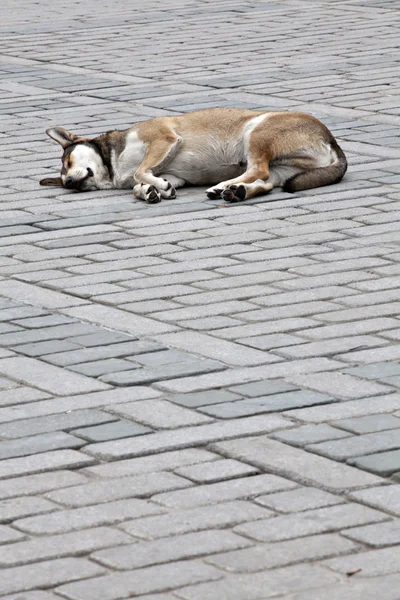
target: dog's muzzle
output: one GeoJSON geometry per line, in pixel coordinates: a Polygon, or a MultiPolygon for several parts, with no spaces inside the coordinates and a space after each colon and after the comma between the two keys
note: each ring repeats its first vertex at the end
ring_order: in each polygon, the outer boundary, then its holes
{"type": "Polygon", "coordinates": [[[83,191],[84,187],[85,187],[85,183],[89,178],[93,176],[93,172],[91,168],[87,168],[87,175],[82,179],[78,180],[70,176],[66,177],[63,186],[68,189],[73,189],[77,191],[83,191]]]}

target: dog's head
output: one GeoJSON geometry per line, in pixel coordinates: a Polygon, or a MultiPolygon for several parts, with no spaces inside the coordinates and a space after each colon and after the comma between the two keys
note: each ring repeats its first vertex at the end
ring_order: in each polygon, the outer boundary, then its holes
{"type": "Polygon", "coordinates": [[[46,186],[59,186],[76,191],[87,191],[99,189],[102,181],[109,177],[109,172],[103,161],[100,147],[95,141],[80,137],[60,127],[55,127],[46,130],[46,134],[62,146],[64,150],[62,158],[62,164],[60,177],[42,179],[39,185],[46,186]]]}

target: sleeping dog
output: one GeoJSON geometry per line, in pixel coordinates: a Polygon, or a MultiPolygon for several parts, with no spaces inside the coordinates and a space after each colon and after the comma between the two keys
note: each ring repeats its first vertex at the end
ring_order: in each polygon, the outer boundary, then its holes
{"type": "Polygon", "coordinates": [[[111,131],[93,139],[78,136],[58,127],[48,129],[46,133],[63,147],[61,177],[43,179],[40,185],[55,185],[77,191],[132,188],[135,196],[150,203],[157,203],[163,198],[175,198],[176,189],[185,185],[212,185],[206,192],[210,199],[220,198],[228,202],[237,202],[270,192],[275,187],[280,186],[288,193],[333,184],[341,180],[347,169],[347,163],[344,153],[329,130],[317,119],[304,113],[278,112],[217,108],[197,111],[182,115],[155,118],[135,125],[125,131],[111,131]]]}

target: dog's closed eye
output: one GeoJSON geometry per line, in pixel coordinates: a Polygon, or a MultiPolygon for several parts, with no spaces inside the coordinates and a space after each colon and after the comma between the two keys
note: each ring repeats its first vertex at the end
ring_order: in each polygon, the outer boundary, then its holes
{"type": "Polygon", "coordinates": [[[57,177],[53,178],[46,178],[39,181],[41,182],[39,182],[41,186],[52,186],[63,187],[62,181],[60,177],[57,177]]]}

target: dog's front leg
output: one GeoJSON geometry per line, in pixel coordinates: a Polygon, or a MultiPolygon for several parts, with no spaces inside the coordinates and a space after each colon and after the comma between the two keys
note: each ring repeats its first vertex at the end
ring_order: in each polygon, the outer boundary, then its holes
{"type": "Polygon", "coordinates": [[[159,171],[164,170],[174,157],[183,138],[177,136],[172,130],[169,134],[158,138],[149,144],[146,154],[143,161],[135,173],[134,178],[137,184],[134,187],[134,193],[136,197],[143,199],[151,203],[159,202],[163,198],[175,198],[176,194],[175,189],[169,181],[160,177],[154,176],[154,171],[159,171]]]}

